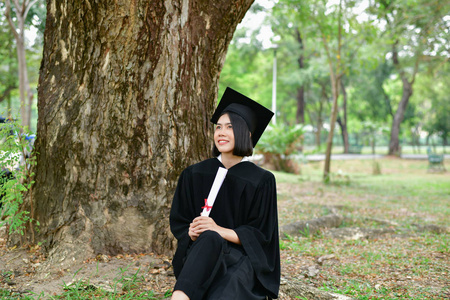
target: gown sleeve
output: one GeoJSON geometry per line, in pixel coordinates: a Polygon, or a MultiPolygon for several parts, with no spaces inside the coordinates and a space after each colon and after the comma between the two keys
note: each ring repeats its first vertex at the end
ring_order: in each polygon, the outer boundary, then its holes
{"type": "Polygon", "coordinates": [[[246,209],[247,219],[245,224],[235,228],[235,230],[248,256],[255,271],[257,277],[262,286],[267,290],[269,296],[277,299],[280,281],[280,258],[277,209],[276,188],[276,184],[275,179],[272,173],[267,172],[262,179],[258,186],[254,197],[246,209]]]}
{"type": "Polygon", "coordinates": [[[195,217],[194,207],[191,200],[193,190],[191,173],[189,169],[185,169],[180,176],[173,200],[170,215],[170,227],[173,234],[178,241],[178,246],[172,262],[175,276],[178,277],[183,265],[183,259],[190,244],[191,240],[188,234],[189,226],[192,221],[195,217]]]}

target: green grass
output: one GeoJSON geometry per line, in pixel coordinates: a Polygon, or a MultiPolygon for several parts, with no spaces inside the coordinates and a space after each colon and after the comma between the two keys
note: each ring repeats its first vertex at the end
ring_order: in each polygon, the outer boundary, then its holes
{"type": "Polygon", "coordinates": [[[442,299],[449,296],[447,286],[450,279],[450,238],[448,232],[440,233],[420,229],[417,225],[428,225],[449,226],[450,212],[450,176],[448,172],[440,174],[427,173],[427,161],[410,160],[386,158],[377,160],[381,168],[381,175],[372,175],[372,164],[368,161],[332,161],[331,166],[332,173],[344,174],[349,179],[347,183],[333,181],[329,184],[322,184],[323,161],[302,165],[301,175],[275,173],[280,194],[279,203],[280,226],[298,220],[308,220],[328,213],[323,207],[336,206],[345,218],[342,227],[383,228],[391,227],[395,229],[395,233],[373,239],[351,240],[332,239],[325,236],[296,236],[283,239],[281,244],[282,256],[288,257],[283,261],[285,273],[296,272],[291,257],[297,257],[295,263],[302,261],[302,265],[315,264],[318,257],[332,253],[335,257],[334,262],[320,267],[320,276],[305,279],[306,283],[312,284],[321,289],[351,296],[357,299],[442,299]],[[376,219],[385,220],[399,225],[394,226],[380,223],[376,219]]]}

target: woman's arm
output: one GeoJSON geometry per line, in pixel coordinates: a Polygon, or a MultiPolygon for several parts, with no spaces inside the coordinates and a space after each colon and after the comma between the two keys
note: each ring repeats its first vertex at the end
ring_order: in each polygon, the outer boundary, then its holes
{"type": "Polygon", "coordinates": [[[238,236],[234,230],[222,227],[217,225],[212,218],[203,216],[201,216],[194,219],[189,228],[189,235],[194,242],[202,232],[209,230],[214,231],[218,233],[226,240],[233,243],[240,245],[241,242],[238,236]]]}

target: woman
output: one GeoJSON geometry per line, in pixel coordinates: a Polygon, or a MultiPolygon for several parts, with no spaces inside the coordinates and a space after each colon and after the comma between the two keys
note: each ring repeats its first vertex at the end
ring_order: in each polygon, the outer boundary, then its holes
{"type": "Polygon", "coordinates": [[[254,147],[273,116],[271,111],[243,95],[231,89],[227,88],[211,120],[215,125],[213,153],[215,157],[188,167],[181,173],[174,197],[170,217],[171,230],[178,241],[178,246],[172,263],[177,280],[172,299],[244,300],[277,298],[280,278],[280,262],[275,178],[273,174],[248,161],[244,157],[252,155],[254,147]],[[209,206],[207,198],[219,167],[226,168],[227,173],[213,206],[209,206]],[[199,215],[203,208],[210,211],[209,217],[199,215]]]}

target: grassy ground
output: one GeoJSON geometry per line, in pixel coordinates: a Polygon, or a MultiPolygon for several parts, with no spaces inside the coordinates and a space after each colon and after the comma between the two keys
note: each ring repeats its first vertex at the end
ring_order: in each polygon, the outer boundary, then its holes
{"type": "Polygon", "coordinates": [[[333,180],[331,185],[323,185],[320,181],[324,163],[302,165],[302,175],[297,176],[277,173],[279,192],[279,212],[281,225],[300,219],[304,220],[320,216],[327,213],[326,207],[333,206],[338,207],[345,218],[341,227],[384,228],[394,229],[392,233],[373,239],[343,240],[330,238],[325,233],[312,236],[292,237],[282,240],[283,274],[307,274],[307,268],[315,265],[319,270],[318,275],[301,279],[321,289],[350,295],[358,299],[444,299],[450,297],[449,283],[450,279],[450,240],[448,231],[443,233],[437,233],[438,229],[448,228],[450,213],[450,173],[436,174],[427,174],[427,161],[416,161],[387,158],[375,161],[332,161],[333,180]],[[317,259],[325,255],[333,257],[321,266],[317,266],[317,259]],[[374,162],[381,168],[381,175],[372,175],[374,162]]]}
{"type": "MultiPolygon", "coordinates": [[[[368,239],[347,240],[330,237],[326,231],[320,233],[286,237],[281,240],[282,280],[299,280],[323,290],[349,295],[357,299],[448,299],[450,295],[450,243],[449,232],[438,232],[443,228],[449,228],[450,210],[450,173],[427,173],[427,161],[407,160],[384,158],[375,160],[332,161],[332,183],[326,185],[321,182],[323,162],[308,163],[301,166],[302,173],[298,175],[275,172],[277,178],[280,226],[299,220],[308,220],[328,214],[330,207],[336,207],[345,218],[341,227],[356,227],[372,229],[392,229],[391,233],[368,239]],[[373,175],[374,165],[381,170],[381,175],[373,175]],[[311,274],[311,268],[317,271],[311,274]]],[[[56,295],[20,295],[5,288],[0,288],[0,299],[163,299],[168,286],[173,286],[173,278],[168,277],[169,284],[163,286],[150,272],[140,269],[121,275],[105,289],[90,285],[88,281],[63,284],[66,292],[56,295]]],[[[15,274],[0,274],[4,278],[15,274]]],[[[290,299],[284,295],[279,299],[290,299]]],[[[446,161],[447,169],[450,162],[446,161]]]]}

